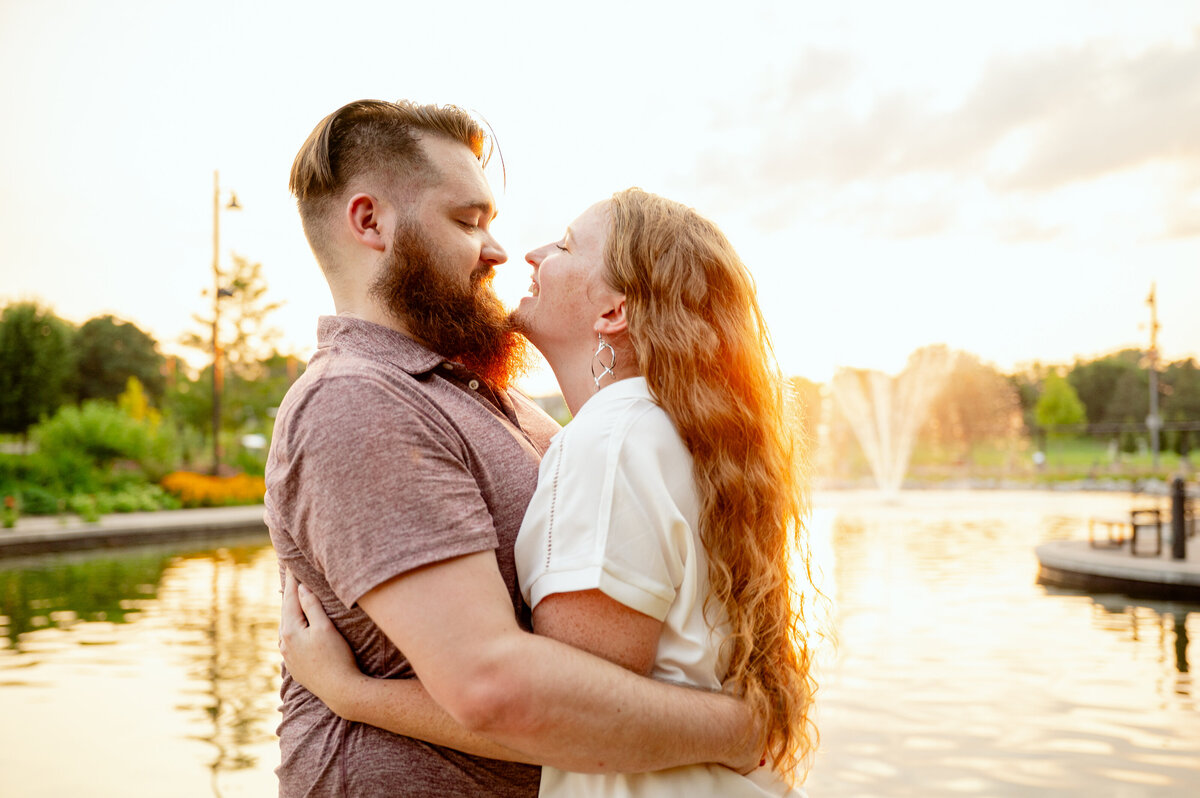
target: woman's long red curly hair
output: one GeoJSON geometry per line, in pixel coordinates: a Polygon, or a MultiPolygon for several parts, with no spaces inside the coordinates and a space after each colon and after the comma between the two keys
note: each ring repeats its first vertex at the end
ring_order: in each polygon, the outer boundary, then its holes
{"type": "Polygon", "coordinates": [[[810,713],[816,685],[811,673],[812,653],[804,634],[804,606],[795,579],[812,580],[803,519],[806,509],[800,445],[785,406],[784,382],[776,364],[751,275],[719,228],[690,208],[636,188],[614,194],[609,207],[611,227],[605,250],[606,280],[625,295],[629,340],[655,399],[671,418],[691,454],[701,503],[700,532],[709,561],[711,596],[723,609],[733,630],[726,644],[730,663],[725,688],[743,696],[767,722],[767,750],[776,770],[791,778],[796,766],[815,749],[818,735],[810,713]]]}

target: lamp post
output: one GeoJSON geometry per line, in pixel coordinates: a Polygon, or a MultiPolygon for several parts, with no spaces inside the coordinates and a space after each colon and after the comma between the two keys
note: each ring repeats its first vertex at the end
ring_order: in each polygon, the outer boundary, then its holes
{"type": "Polygon", "coordinates": [[[1152,456],[1152,467],[1156,473],[1159,466],[1160,445],[1159,432],[1162,427],[1162,420],[1159,414],[1158,399],[1158,359],[1157,336],[1159,328],[1157,317],[1157,308],[1155,284],[1153,282],[1147,303],[1150,307],[1151,316],[1150,329],[1150,350],[1148,354],[1149,380],[1149,413],[1146,420],[1151,444],[1152,456]]]}
{"type": "MultiPolygon", "coordinates": [[[[221,278],[219,250],[219,231],[221,204],[220,197],[219,170],[214,170],[213,177],[213,252],[212,267],[214,284],[213,291],[212,347],[213,351],[212,386],[212,451],[213,455],[212,474],[217,476],[220,460],[221,393],[223,386],[223,367],[219,336],[220,301],[223,297],[233,295],[230,290],[221,286],[221,278]]],[[[228,210],[240,210],[236,195],[231,192],[229,203],[224,207],[228,210]]]]}

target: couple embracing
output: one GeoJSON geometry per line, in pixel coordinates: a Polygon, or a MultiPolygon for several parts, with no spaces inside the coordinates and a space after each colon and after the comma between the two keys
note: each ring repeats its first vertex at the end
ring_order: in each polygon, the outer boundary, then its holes
{"type": "Polygon", "coordinates": [[[321,120],[296,157],[290,180],[306,236],[330,287],[338,315],[319,320],[317,352],[280,407],[267,466],[267,517],[284,581],[280,796],[794,796],[793,771],[813,747],[811,653],[800,629],[799,580],[808,580],[798,453],[751,277],[721,231],[689,208],[634,188],[587,208],[558,240],[526,254],[534,274],[529,293],[510,314],[492,291],[493,271],[508,258],[490,230],[497,209],[484,172],[485,133],[473,118],[455,107],[360,100],[321,120]],[[552,367],[574,420],[563,429],[511,385],[529,342],[552,367]]]}

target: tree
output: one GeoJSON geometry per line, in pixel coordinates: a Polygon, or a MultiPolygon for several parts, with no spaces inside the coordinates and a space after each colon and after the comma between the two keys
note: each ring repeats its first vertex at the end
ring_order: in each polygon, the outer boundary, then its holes
{"type": "MultiPolygon", "coordinates": [[[[1192,358],[1168,364],[1159,383],[1163,393],[1162,412],[1164,419],[1171,422],[1200,421],[1200,369],[1192,358]]],[[[1188,454],[1195,446],[1196,433],[1186,430],[1169,433],[1169,440],[1172,448],[1180,455],[1188,454]]]]}
{"type": "Polygon", "coordinates": [[[212,473],[216,475],[222,459],[219,427],[225,427],[222,406],[225,365],[229,365],[234,375],[248,380],[257,377],[261,369],[260,358],[272,341],[279,337],[280,332],[267,324],[267,316],[282,304],[266,300],[267,285],[259,263],[252,263],[246,258],[234,255],[232,273],[218,275],[218,293],[214,298],[213,317],[194,316],[206,329],[200,333],[193,332],[183,338],[184,345],[201,350],[211,357],[211,379],[210,406],[212,418],[209,428],[213,450],[212,473]],[[232,300],[222,306],[224,298],[232,300]]]}
{"type": "Polygon", "coordinates": [[[273,351],[270,356],[263,359],[256,364],[254,379],[247,379],[235,374],[225,383],[225,392],[230,412],[224,418],[225,428],[232,431],[263,432],[270,426],[270,420],[291,385],[304,369],[297,359],[273,351]]]}
{"type": "Polygon", "coordinates": [[[1200,421],[1200,369],[1194,359],[1189,358],[1168,364],[1162,375],[1160,386],[1164,394],[1162,405],[1162,410],[1165,418],[1175,421],[1200,421]]]}
{"type": "Polygon", "coordinates": [[[996,369],[969,353],[959,353],[945,385],[930,406],[921,437],[966,458],[970,456],[975,446],[987,442],[1012,443],[1021,437],[1023,422],[1020,397],[1014,384],[996,369]]]}
{"type": "MultiPolygon", "coordinates": [[[[1143,353],[1135,349],[1126,349],[1089,361],[1076,361],[1066,377],[1085,407],[1087,418],[1094,422],[1122,422],[1127,408],[1123,407],[1114,410],[1109,408],[1123,379],[1128,382],[1130,373],[1143,372],[1142,365],[1143,353]]],[[[1140,417],[1146,416],[1144,410],[1140,417]]]]}
{"type": "Polygon", "coordinates": [[[1149,413],[1149,377],[1146,371],[1139,368],[1125,370],[1113,387],[1104,419],[1105,422],[1124,424],[1143,424],[1149,413]]]}
{"type": "Polygon", "coordinates": [[[184,465],[190,467],[196,458],[201,457],[204,446],[204,431],[210,429],[212,404],[210,367],[192,381],[181,369],[165,393],[163,399],[164,417],[173,428],[180,445],[180,455],[184,465]]]}
{"type": "Polygon", "coordinates": [[[1043,382],[1042,392],[1035,407],[1035,419],[1040,426],[1053,428],[1062,425],[1083,424],[1086,419],[1085,406],[1068,380],[1057,374],[1052,373],[1047,375],[1043,382]]]}
{"type": "MultiPolygon", "coordinates": [[[[255,378],[260,370],[260,360],[268,354],[282,333],[268,322],[269,315],[282,306],[282,302],[268,302],[266,296],[268,289],[261,264],[234,254],[232,271],[223,276],[221,288],[219,342],[223,359],[235,373],[245,378],[255,378]]],[[[192,317],[202,326],[202,332],[191,332],[181,340],[184,345],[204,352],[211,357],[213,353],[212,329],[213,317],[197,314],[192,317]]]]}
{"type": "Polygon", "coordinates": [[[75,394],[80,401],[91,399],[115,400],[126,389],[129,378],[135,378],[152,400],[160,400],[166,387],[162,371],[164,359],[158,350],[157,341],[134,324],[115,318],[111,314],[90,319],[80,327],[76,342],[77,369],[74,386],[75,394]]]}
{"type": "Polygon", "coordinates": [[[1024,424],[1027,429],[1032,430],[1037,424],[1035,416],[1035,409],[1046,375],[1053,372],[1053,368],[1036,361],[1024,365],[1016,372],[1008,377],[1016,392],[1021,406],[1024,424]]]}
{"type": "Polygon", "coordinates": [[[67,397],[67,383],[73,368],[72,345],[73,327],[36,302],[22,302],[7,306],[0,315],[0,432],[25,434],[30,426],[42,417],[52,414],[67,397]]]}

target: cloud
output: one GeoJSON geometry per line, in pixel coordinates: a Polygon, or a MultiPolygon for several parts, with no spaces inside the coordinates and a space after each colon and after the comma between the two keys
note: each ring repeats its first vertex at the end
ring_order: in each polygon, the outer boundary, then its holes
{"type": "Polygon", "coordinates": [[[1047,78],[1053,87],[1049,104],[1023,122],[1036,127],[1036,144],[1025,163],[998,181],[1005,188],[1044,190],[1158,162],[1170,161],[1194,165],[1200,162],[1200,44],[1184,49],[1161,46],[1127,58],[1110,57],[1098,45],[1045,60],[1042,71],[1028,76],[1032,81],[1047,78]]]}
{"type": "Polygon", "coordinates": [[[1200,208],[1183,208],[1172,212],[1167,218],[1164,230],[1163,237],[1169,239],[1187,238],[1200,236],[1200,208]]]}
{"type": "Polygon", "coordinates": [[[993,225],[993,232],[996,238],[1007,243],[1033,243],[1049,241],[1057,238],[1065,231],[1061,225],[1047,225],[1026,217],[1010,217],[1001,220],[993,225]]]}
{"type": "MultiPolygon", "coordinates": [[[[777,81],[773,98],[755,97],[738,111],[718,114],[717,136],[724,142],[751,142],[739,153],[724,145],[710,150],[694,172],[691,179],[719,185],[728,197],[756,197],[755,205],[794,203],[797,197],[820,197],[823,203],[855,186],[886,187],[899,182],[952,183],[959,188],[939,188],[909,198],[917,205],[938,205],[949,194],[983,188],[990,194],[1038,194],[1152,164],[1195,170],[1200,162],[1200,33],[1187,45],[1162,44],[1132,53],[1101,43],[993,59],[956,105],[935,104],[932,94],[913,88],[862,97],[861,73],[848,55],[829,51],[806,51],[797,58],[790,76],[777,81]]],[[[1058,229],[1002,224],[998,233],[1009,240],[1038,240],[1058,234],[1058,229]]],[[[935,232],[939,224],[898,225],[892,235],[908,230],[935,232]]],[[[786,215],[758,212],[759,221],[770,227],[786,215]]],[[[1173,229],[1192,230],[1191,222],[1173,229]]]]}

